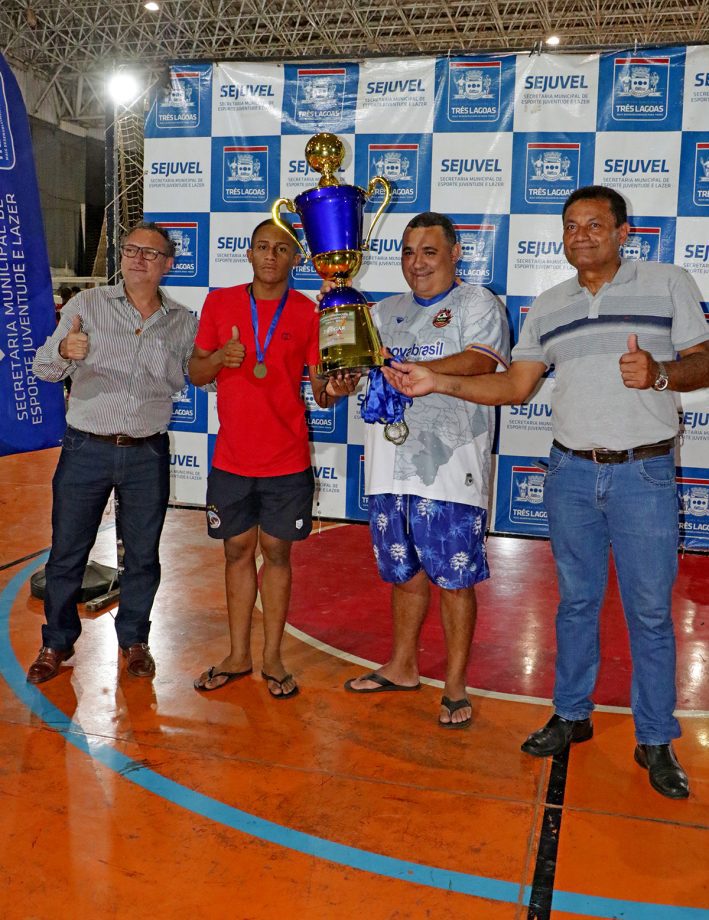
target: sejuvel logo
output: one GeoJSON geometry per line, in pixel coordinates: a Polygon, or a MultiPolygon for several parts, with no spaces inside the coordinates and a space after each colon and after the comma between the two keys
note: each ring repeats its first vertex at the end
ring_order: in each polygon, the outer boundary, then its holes
{"type": "Polygon", "coordinates": [[[203,175],[202,164],[198,161],[156,161],[151,164],[150,171],[151,175],[171,176],[172,175],[203,175]]]}
{"type": "Polygon", "coordinates": [[[551,240],[519,240],[517,246],[517,254],[535,257],[552,255],[559,256],[563,254],[563,242],[551,240]]]}
{"type": "Polygon", "coordinates": [[[250,246],[250,236],[230,236],[222,235],[217,238],[217,251],[240,252],[245,253],[250,246]]]}
{"type": "Polygon", "coordinates": [[[252,84],[235,82],[221,85],[220,90],[220,97],[237,100],[242,99],[248,100],[261,99],[273,99],[275,95],[271,84],[252,84]]]}
{"type": "Polygon", "coordinates": [[[584,74],[561,74],[559,75],[527,75],[524,80],[524,88],[530,90],[538,90],[544,93],[551,91],[578,89],[590,89],[584,74]]]}
{"type": "Polygon", "coordinates": [[[396,80],[370,81],[366,83],[366,95],[371,96],[381,96],[405,94],[406,93],[421,93],[425,92],[425,86],[423,80],[419,78],[414,79],[396,80]]]}
{"type": "Polygon", "coordinates": [[[198,457],[194,455],[178,454],[170,454],[170,465],[177,468],[186,468],[199,469],[200,465],[198,457]]]}

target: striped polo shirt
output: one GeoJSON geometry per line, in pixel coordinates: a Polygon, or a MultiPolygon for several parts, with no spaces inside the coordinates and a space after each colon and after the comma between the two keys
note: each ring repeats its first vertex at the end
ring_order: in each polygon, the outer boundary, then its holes
{"type": "Polygon", "coordinates": [[[167,429],[171,416],[173,395],[182,389],[197,327],[196,318],[184,307],[161,292],[162,307],[145,321],[127,298],[123,284],[86,290],[73,297],[63,309],[56,330],[36,352],[33,364],[33,374],[46,381],[57,382],[71,375],[72,386],[67,415],[67,423],[75,428],[97,434],[125,434],[135,437],[145,437],[167,429]],[[74,315],[81,316],[82,329],[89,337],[89,350],[85,359],[77,362],[66,361],[59,354],[59,344],[70,329],[74,315]]]}
{"type": "Polygon", "coordinates": [[[574,277],[539,295],[530,308],[512,355],[514,361],[536,361],[556,368],[551,398],[553,435],[560,442],[572,449],[606,448],[620,450],[657,442],[677,435],[678,417],[675,393],[624,387],[618,361],[627,350],[628,335],[637,332],[639,348],[649,351],[657,361],[673,361],[676,353],[709,339],[709,329],[700,305],[701,295],[690,274],[674,265],[623,260],[614,278],[593,295],[574,277]]]}

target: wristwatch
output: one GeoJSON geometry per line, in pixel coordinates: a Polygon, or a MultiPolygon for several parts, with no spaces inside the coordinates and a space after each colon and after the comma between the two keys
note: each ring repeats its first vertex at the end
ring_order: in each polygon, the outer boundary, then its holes
{"type": "Polygon", "coordinates": [[[669,382],[667,371],[663,363],[657,362],[658,371],[657,376],[652,386],[653,389],[657,391],[663,391],[667,389],[669,382]]]}

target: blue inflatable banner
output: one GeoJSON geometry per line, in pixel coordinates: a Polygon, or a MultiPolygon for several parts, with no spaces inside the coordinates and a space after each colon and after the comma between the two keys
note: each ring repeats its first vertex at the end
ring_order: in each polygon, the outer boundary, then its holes
{"type": "Polygon", "coordinates": [[[52,287],[28,124],[24,103],[16,81],[4,58],[0,54],[0,456],[54,446],[59,443],[65,426],[64,419],[63,387],[38,381],[31,372],[35,350],[53,331],[55,320],[52,287]]]}

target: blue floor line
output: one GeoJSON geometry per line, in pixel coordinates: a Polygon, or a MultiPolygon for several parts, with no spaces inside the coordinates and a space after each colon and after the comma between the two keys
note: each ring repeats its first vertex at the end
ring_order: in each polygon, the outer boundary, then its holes
{"type": "MultiPolygon", "coordinates": [[[[87,736],[79,724],[68,717],[50,702],[38,688],[26,682],[25,673],[14,655],[9,637],[9,616],[15,599],[33,571],[46,562],[47,554],[33,560],[14,576],[0,595],[0,671],[11,689],[30,711],[64,736],[67,741],[128,781],[186,810],[251,836],[313,857],[378,875],[481,898],[508,903],[518,903],[520,886],[510,882],[462,873],[393,858],[337,843],[286,827],[250,814],[188,788],[159,774],[117,751],[106,742],[87,736]]],[[[555,891],[553,901],[553,909],[600,918],[626,920],[707,920],[707,912],[699,909],[604,898],[570,892],[555,891]]],[[[530,889],[527,885],[524,890],[524,903],[528,904],[530,889]]]]}

